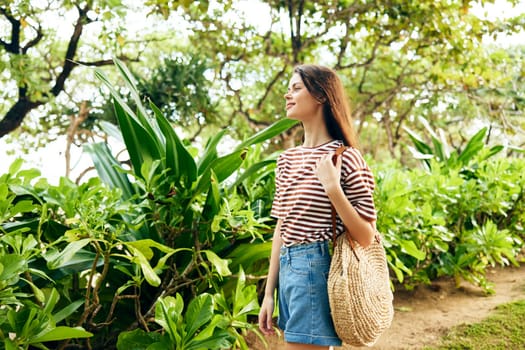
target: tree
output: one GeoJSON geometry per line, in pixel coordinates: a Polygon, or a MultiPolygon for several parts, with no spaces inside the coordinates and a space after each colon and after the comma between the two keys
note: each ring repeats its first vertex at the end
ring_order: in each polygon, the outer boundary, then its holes
{"type": "MultiPolygon", "coordinates": [[[[27,54],[31,50],[37,50],[43,42],[44,37],[51,34],[44,29],[43,25],[38,19],[38,15],[46,13],[47,9],[39,9],[27,2],[19,8],[17,2],[11,1],[0,8],[0,13],[10,26],[10,38],[1,38],[0,43],[11,60],[12,66],[19,68],[13,71],[17,90],[17,100],[9,107],[0,123],[0,138],[20,126],[26,115],[31,111],[44,104],[64,91],[66,81],[74,68],[78,63],[77,53],[84,27],[94,21],[90,14],[93,7],[90,1],[81,6],[75,6],[78,14],[64,57],[60,62],[54,57],[47,55],[49,60],[45,62],[33,59],[27,54]],[[49,74],[40,71],[45,66],[49,74]]],[[[108,63],[100,60],[92,62],[81,62],[86,65],[102,65],[108,63]]]]}
{"type": "MultiPolygon", "coordinates": [[[[118,1],[92,1],[83,3],[85,7],[75,7],[68,1],[55,1],[46,10],[29,5],[17,8],[12,0],[2,7],[2,14],[10,29],[11,38],[1,38],[4,49],[3,65],[9,68],[11,85],[18,88],[17,98],[6,96],[6,101],[15,101],[0,123],[0,136],[20,124],[26,114],[10,111],[16,108],[24,112],[47,106],[42,114],[49,117],[51,102],[72,93],[64,79],[81,90],[86,80],[70,74],[79,68],[78,62],[89,66],[106,63],[105,58],[110,54],[136,63],[129,67],[139,76],[148,95],[165,108],[177,93],[184,98],[172,104],[174,120],[194,136],[206,128],[208,136],[227,126],[241,139],[283,117],[283,96],[293,65],[303,62],[317,62],[334,67],[341,73],[353,104],[353,111],[365,151],[397,157],[404,155],[403,143],[407,138],[402,126],[418,129],[417,117],[423,116],[434,126],[447,127],[458,147],[470,136],[460,134],[475,120],[501,129],[502,136],[509,132],[519,133],[519,123],[509,130],[508,111],[521,116],[522,97],[518,92],[498,109],[486,101],[521,90],[521,56],[505,48],[487,48],[482,37],[515,32],[524,28],[523,15],[503,21],[490,21],[475,15],[466,1],[437,2],[429,0],[412,1],[394,0],[382,2],[319,1],[291,0],[250,2],[250,6],[256,6],[256,18],[248,13],[242,1],[216,1],[212,7],[208,1],[152,1],[132,11],[143,11],[163,25],[133,41],[125,37],[122,17],[128,9],[118,1]],[[47,10],[76,9],[78,25],[82,30],[96,21],[105,29],[98,50],[81,40],[68,42],[71,50],[55,48],[39,19],[47,10]],[[199,80],[210,95],[200,95],[205,108],[184,110],[183,100],[199,96],[184,91],[188,85],[183,79],[176,81],[174,96],[167,94],[170,77],[164,76],[178,71],[169,67],[170,62],[187,63],[206,56],[206,78],[199,80]],[[72,62],[58,58],[73,52],[72,62]],[[502,67],[513,72],[508,78],[501,74],[502,67]],[[41,57],[48,57],[49,64],[43,65],[41,57]],[[152,40],[163,40],[159,45],[152,40]]],[[[295,128],[279,140],[287,147],[298,142],[300,128],[295,128]]],[[[71,115],[56,104],[56,115],[71,115]]],[[[87,121],[95,124],[99,114],[91,113],[87,121]]],[[[77,110],[83,97],[67,108],[77,110]]],[[[97,90],[88,100],[96,101],[101,93],[97,90]]],[[[199,105],[192,100],[192,108],[199,105]]]]}
{"type": "MultiPolygon", "coordinates": [[[[289,0],[285,1],[263,1],[270,16],[269,24],[262,28],[245,18],[235,2],[220,2],[213,12],[202,13],[190,7],[185,10],[193,32],[192,42],[199,42],[199,49],[221,59],[216,70],[218,88],[230,97],[222,101],[222,111],[230,115],[229,122],[239,128],[241,137],[251,130],[268,124],[282,112],[282,97],[292,66],[298,63],[314,61],[330,65],[342,73],[354,106],[354,114],[361,134],[372,136],[367,147],[370,151],[381,149],[378,144],[385,145],[390,155],[399,156],[399,146],[406,138],[402,131],[402,125],[412,125],[419,115],[427,116],[431,123],[451,123],[460,118],[454,131],[463,129],[476,118],[498,125],[502,122],[485,109],[483,103],[471,92],[485,90],[497,91],[506,82],[499,78],[501,65],[510,66],[520,61],[516,55],[501,56],[506,50],[499,48],[488,50],[482,40],[484,36],[513,33],[524,28],[523,15],[507,21],[493,22],[473,14],[466,1],[439,2],[431,1],[394,1],[378,2],[322,1],[289,0]],[[479,113],[458,115],[456,100],[460,100],[472,110],[476,109],[479,113]],[[492,57],[500,55],[500,63],[495,62],[492,57]],[[439,111],[444,104],[446,111],[439,111]]],[[[519,75],[515,75],[511,84],[519,83],[519,75]]]]}

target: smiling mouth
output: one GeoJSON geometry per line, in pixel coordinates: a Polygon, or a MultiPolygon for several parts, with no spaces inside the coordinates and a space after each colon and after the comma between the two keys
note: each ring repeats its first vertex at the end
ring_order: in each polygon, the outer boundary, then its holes
{"type": "Polygon", "coordinates": [[[294,104],[290,103],[291,104],[286,104],[286,110],[287,110],[294,106],[294,104]]]}

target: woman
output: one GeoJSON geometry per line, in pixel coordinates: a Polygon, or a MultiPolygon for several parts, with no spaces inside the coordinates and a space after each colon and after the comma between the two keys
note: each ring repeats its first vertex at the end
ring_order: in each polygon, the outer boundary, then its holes
{"type": "Polygon", "coordinates": [[[371,172],[357,148],[348,101],[341,82],[334,70],[318,65],[300,65],[295,68],[285,95],[287,117],[301,121],[304,131],[303,145],[286,150],[278,157],[276,175],[276,191],[271,214],[277,221],[273,239],[268,278],[259,316],[259,327],[265,335],[274,334],[272,316],[274,309],[274,294],[278,284],[279,317],[278,325],[284,332],[285,350],[327,349],[331,346],[341,346],[341,341],[337,336],[331,319],[327,290],[327,279],[330,261],[328,245],[332,237],[331,208],[332,203],[338,214],[338,233],[343,233],[343,222],[353,237],[363,246],[368,246],[373,241],[376,216],[373,198],[374,180],[371,172]],[[343,144],[350,147],[333,164],[332,157],[336,149],[343,144]]]}

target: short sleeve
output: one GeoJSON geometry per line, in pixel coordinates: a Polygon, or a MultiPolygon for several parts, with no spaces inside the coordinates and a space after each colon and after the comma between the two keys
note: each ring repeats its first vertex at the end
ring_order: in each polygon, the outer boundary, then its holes
{"type": "Polygon", "coordinates": [[[275,171],[275,190],[270,216],[278,219],[282,219],[284,217],[281,191],[282,185],[282,168],[281,170],[282,164],[282,155],[280,155],[277,160],[277,165],[275,171]]]}
{"type": "Polygon", "coordinates": [[[346,195],[352,205],[361,216],[370,221],[377,220],[377,215],[373,197],[375,185],[374,177],[366,162],[359,151],[354,148],[348,148],[343,154],[343,188],[346,195]]]}

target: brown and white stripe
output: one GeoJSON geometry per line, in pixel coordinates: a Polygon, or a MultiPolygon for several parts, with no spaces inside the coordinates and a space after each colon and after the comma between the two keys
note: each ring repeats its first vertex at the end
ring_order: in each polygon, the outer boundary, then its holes
{"type": "MultiPolygon", "coordinates": [[[[287,246],[331,239],[331,207],[330,202],[324,190],[313,169],[321,155],[334,153],[343,142],[335,140],[314,148],[300,146],[286,150],[278,157],[276,173],[276,190],[271,213],[272,216],[282,220],[281,233],[283,244],[287,246]]],[[[343,154],[343,158],[341,174],[341,183],[346,196],[359,214],[368,220],[376,220],[376,213],[373,197],[373,193],[375,185],[373,175],[359,151],[354,148],[348,148],[343,154]]],[[[338,219],[338,234],[343,232],[342,222],[338,219]]]]}

